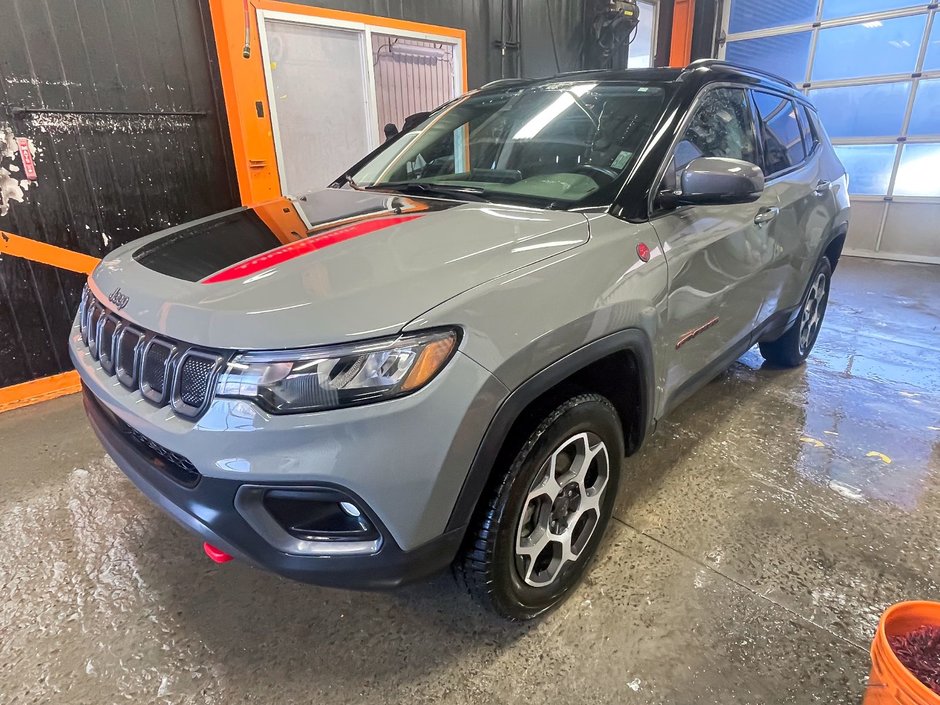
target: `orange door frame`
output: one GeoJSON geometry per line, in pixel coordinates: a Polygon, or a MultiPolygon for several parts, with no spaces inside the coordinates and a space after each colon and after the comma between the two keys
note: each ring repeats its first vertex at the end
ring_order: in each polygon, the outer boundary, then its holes
{"type": "Polygon", "coordinates": [[[695,0],[675,0],[674,5],[670,55],[670,67],[686,67],[691,61],[691,51],[694,25],[695,5],[695,0]]]}
{"type": "Polygon", "coordinates": [[[231,0],[209,0],[211,19],[217,47],[225,103],[242,205],[255,205],[281,197],[273,131],[257,22],[257,10],[277,11],[310,17],[360,23],[374,27],[430,34],[458,39],[462,48],[463,90],[467,90],[466,32],[463,30],[363,14],[320,8],[275,0],[249,0],[247,16],[244,3],[231,0]],[[248,59],[244,57],[246,21],[248,28],[250,53],[248,59]]]}

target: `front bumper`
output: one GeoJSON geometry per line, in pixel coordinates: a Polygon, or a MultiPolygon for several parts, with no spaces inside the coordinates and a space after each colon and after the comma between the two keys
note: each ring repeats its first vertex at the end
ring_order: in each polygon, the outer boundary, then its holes
{"type": "MultiPolygon", "coordinates": [[[[377,589],[390,588],[425,577],[446,567],[455,555],[463,535],[462,529],[446,533],[412,551],[403,551],[373,514],[357,497],[353,497],[369,514],[382,536],[378,552],[360,556],[317,556],[290,554],[276,549],[255,530],[234,507],[240,488],[253,486],[236,480],[202,477],[192,489],[184,486],[162,469],[163,460],[127,434],[121,421],[97,401],[85,386],[83,390],[85,410],[92,428],[107,451],[124,472],[145,495],[183,526],[223,551],[259,567],[300,581],[322,585],[359,589],[377,589]]],[[[266,483],[266,487],[281,487],[275,483],[266,483]]]]}

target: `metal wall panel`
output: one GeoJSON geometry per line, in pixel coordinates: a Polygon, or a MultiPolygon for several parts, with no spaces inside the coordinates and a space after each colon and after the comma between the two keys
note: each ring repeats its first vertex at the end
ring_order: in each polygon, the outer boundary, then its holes
{"type": "MultiPolygon", "coordinates": [[[[97,257],[146,233],[233,206],[238,198],[219,111],[218,81],[209,68],[216,51],[206,30],[207,11],[198,0],[110,0],[71,2],[56,0],[5,0],[0,7],[0,132],[30,139],[34,143],[37,180],[22,192],[22,201],[9,200],[9,212],[0,218],[0,229],[97,257]]],[[[0,387],[71,369],[65,345],[83,276],[5,256],[0,262],[0,387]]],[[[25,178],[19,154],[0,162],[11,176],[25,178]]]]}
{"type": "MultiPolygon", "coordinates": [[[[0,136],[27,137],[35,147],[37,182],[20,186],[24,168],[17,154],[0,160],[0,168],[8,168],[15,190],[6,215],[0,216],[0,229],[97,257],[147,232],[231,207],[239,202],[215,62],[216,54],[205,0],[1,0],[0,5],[0,136]]],[[[305,4],[461,28],[467,31],[467,68],[471,88],[504,76],[545,76],[556,72],[547,13],[551,12],[561,71],[581,68],[580,50],[585,32],[581,0],[520,3],[514,0],[315,0],[305,4]],[[500,38],[501,10],[515,17],[508,41],[521,43],[521,52],[510,49],[504,62],[492,44],[500,38]]],[[[69,370],[66,341],[83,276],[12,257],[1,257],[0,266],[0,387],[69,370]]]]}

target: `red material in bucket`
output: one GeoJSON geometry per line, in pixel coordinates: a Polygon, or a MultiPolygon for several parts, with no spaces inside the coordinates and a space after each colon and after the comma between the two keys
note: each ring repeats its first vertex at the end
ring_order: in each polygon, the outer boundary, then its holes
{"type": "Polygon", "coordinates": [[[872,667],[863,705],[940,705],[940,696],[918,680],[903,664],[891,648],[889,639],[907,635],[924,626],[940,626],[940,603],[919,601],[900,603],[889,608],[882,616],[871,649],[872,667]]]}

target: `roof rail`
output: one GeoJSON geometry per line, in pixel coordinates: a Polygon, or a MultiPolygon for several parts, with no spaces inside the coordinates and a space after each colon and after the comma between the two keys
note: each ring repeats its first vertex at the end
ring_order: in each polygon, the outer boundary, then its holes
{"type": "Polygon", "coordinates": [[[498,79],[485,84],[479,89],[489,89],[499,87],[508,87],[516,85],[523,85],[531,83],[535,80],[534,79],[526,78],[506,78],[502,79],[498,79]]]}
{"type": "Polygon", "coordinates": [[[717,59],[712,59],[707,58],[694,61],[685,70],[693,70],[697,68],[707,68],[715,66],[720,67],[726,67],[742,71],[746,71],[770,78],[794,89],[798,89],[797,85],[792,81],[781,76],[758,68],[741,65],[717,59]]]}

